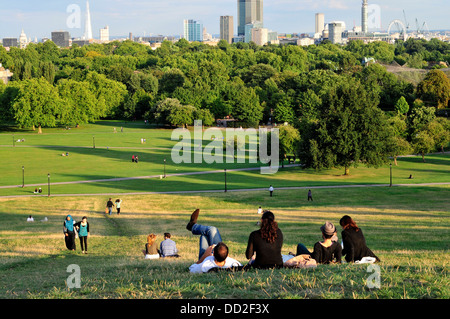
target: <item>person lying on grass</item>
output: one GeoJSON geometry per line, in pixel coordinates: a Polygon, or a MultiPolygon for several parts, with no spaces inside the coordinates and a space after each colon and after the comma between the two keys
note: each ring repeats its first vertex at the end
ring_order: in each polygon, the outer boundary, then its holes
{"type": "Polygon", "coordinates": [[[229,256],[229,250],[226,244],[222,242],[222,239],[219,230],[214,226],[208,226],[197,224],[197,221],[199,213],[199,209],[196,209],[192,214],[189,222],[186,227],[194,235],[200,235],[199,243],[200,247],[199,252],[199,258],[197,262],[189,267],[189,271],[192,273],[205,273],[214,268],[229,268],[242,266],[242,264],[229,256]]]}

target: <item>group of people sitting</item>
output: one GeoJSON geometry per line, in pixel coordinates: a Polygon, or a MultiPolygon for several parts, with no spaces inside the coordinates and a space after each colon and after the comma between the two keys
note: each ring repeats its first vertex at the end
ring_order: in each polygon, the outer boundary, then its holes
{"type": "MultiPolygon", "coordinates": [[[[273,268],[283,268],[288,260],[297,256],[304,256],[308,259],[312,259],[318,264],[341,263],[344,255],[346,262],[357,263],[367,257],[374,262],[381,261],[367,246],[363,233],[350,216],[346,215],[339,220],[342,228],[342,243],[338,242],[337,232],[336,228],[331,222],[327,222],[320,228],[323,240],[316,242],[311,253],[302,242],[298,244],[296,254],[282,255],[283,234],[276,221],[274,214],[270,211],[264,211],[259,223],[260,228],[250,234],[245,255],[249,262],[244,266],[237,260],[229,256],[229,249],[223,241],[218,228],[214,226],[207,226],[196,223],[201,210],[197,209],[192,214],[186,228],[194,235],[199,235],[199,254],[198,261],[189,267],[191,273],[202,273],[224,269],[239,269],[258,268],[262,269],[273,268]]],[[[146,258],[158,258],[164,255],[163,243],[171,238],[165,235],[165,239],[161,244],[161,250],[157,251],[155,243],[149,241],[144,252],[146,258]]],[[[173,247],[174,243],[167,242],[166,245],[173,247]]],[[[154,233],[148,236],[155,239],[154,233]]]]}
{"type": "Polygon", "coordinates": [[[171,233],[164,233],[164,240],[160,243],[159,250],[156,243],[156,237],[158,236],[152,233],[147,236],[147,242],[145,245],[145,250],[142,251],[146,259],[155,259],[167,257],[179,257],[177,248],[175,242],[171,238],[171,233]]]}

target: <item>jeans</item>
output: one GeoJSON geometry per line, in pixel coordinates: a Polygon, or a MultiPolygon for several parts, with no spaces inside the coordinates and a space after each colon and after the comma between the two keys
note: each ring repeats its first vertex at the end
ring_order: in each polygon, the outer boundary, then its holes
{"type": "Polygon", "coordinates": [[[214,244],[219,244],[217,243],[222,242],[222,239],[218,229],[216,227],[212,226],[206,226],[197,224],[193,224],[191,232],[195,235],[200,235],[199,246],[199,259],[201,258],[208,247],[214,244]]]}
{"type": "Polygon", "coordinates": [[[303,244],[299,243],[297,246],[297,250],[296,254],[297,256],[300,255],[304,254],[311,255],[311,251],[310,253],[309,251],[303,244]]]}

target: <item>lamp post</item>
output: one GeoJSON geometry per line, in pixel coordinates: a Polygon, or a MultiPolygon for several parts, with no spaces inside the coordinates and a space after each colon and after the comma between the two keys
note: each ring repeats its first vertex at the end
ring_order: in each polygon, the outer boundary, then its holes
{"type": "Polygon", "coordinates": [[[50,197],[50,173],[48,173],[48,197],[50,197]]]}
{"type": "Polygon", "coordinates": [[[164,178],[166,178],[166,159],[164,159],[164,178]]]}
{"type": "Polygon", "coordinates": [[[390,163],[390,187],[392,187],[392,163],[390,163]]]}
{"type": "Polygon", "coordinates": [[[228,170],[224,169],[225,184],[225,192],[227,192],[227,186],[226,171],[228,170]]]}
{"type": "Polygon", "coordinates": [[[22,166],[22,187],[23,189],[25,185],[24,180],[24,166],[22,166]]]}
{"type": "Polygon", "coordinates": [[[15,136],[13,133],[13,147],[15,147],[15,136]]]}
{"type": "Polygon", "coordinates": [[[95,150],[95,136],[93,136],[93,147],[95,150]]]}

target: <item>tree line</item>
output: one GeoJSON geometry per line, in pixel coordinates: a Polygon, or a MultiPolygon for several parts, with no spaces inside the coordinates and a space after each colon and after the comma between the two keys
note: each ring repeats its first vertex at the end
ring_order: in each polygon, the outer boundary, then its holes
{"type": "Polygon", "coordinates": [[[382,42],[366,44],[355,40],[344,46],[327,43],[305,47],[290,45],[276,45],[258,46],[253,43],[228,44],[221,40],[217,46],[188,42],[182,39],[175,43],[166,41],[156,50],[131,41],[117,42],[59,49],[52,41],[30,45],[25,49],[12,48],[9,52],[0,46],[0,63],[15,74],[7,86],[0,83],[0,121],[21,127],[69,125],[83,124],[106,118],[133,120],[144,120],[161,125],[181,126],[191,125],[195,119],[201,119],[205,125],[214,125],[216,119],[230,117],[243,126],[256,126],[260,124],[287,124],[294,129],[284,129],[281,133],[289,142],[282,154],[298,154],[306,165],[317,169],[339,166],[348,168],[360,163],[377,166],[386,162],[386,155],[394,157],[411,152],[424,154],[432,150],[445,148],[448,144],[448,121],[436,116],[436,110],[446,111],[450,98],[450,83],[447,75],[437,68],[427,73],[426,77],[416,86],[399,78],[377,63],[364,66],[361,61],[365,57],[372,57],[377,61],[388,64],[392,61],[421,69],[428,62],[442,61],[450,62],[450,44],[434,39],[430,41],[412,39],[392,45],[382,42]]]}

